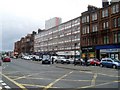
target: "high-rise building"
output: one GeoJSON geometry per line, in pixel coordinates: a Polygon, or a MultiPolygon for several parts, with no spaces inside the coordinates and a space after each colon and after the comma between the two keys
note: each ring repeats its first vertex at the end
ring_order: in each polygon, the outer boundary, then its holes
{"type": "Polygon", "coordinates": [[[58,17],[53,17],[55,18],[52,18],[48,20],[45,21],[45,28],[46,30],[59,25],[60,23],[61,25],[62,19],[58,17]]]}

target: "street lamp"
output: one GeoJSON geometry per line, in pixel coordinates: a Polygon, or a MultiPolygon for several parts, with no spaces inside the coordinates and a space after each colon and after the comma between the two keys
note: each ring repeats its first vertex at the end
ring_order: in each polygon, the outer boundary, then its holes
{"type": "Polygon", "coordinates": [[[74,43],[74,50],[75,48],[74,53],[74,64],[75,66],[76,54],[76,49],[77,43],[74,43]]]}

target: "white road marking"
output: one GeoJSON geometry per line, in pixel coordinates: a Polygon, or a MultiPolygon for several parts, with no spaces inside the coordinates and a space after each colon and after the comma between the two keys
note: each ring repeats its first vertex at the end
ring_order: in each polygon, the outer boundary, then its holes
{"type": "Polygon", "coordinates": [[[3,80],[0,80],[0,85],[1,83],[0,90],[3,88],[7,89],[11,89],[11,87],[9,87],[6,83],[5,84],[3,80]]]}
{"type": "Polygon", "coordinates": [[[11,87],[7,86],[3,86],[7,89],[11,89],[11,87]]]}
{"type": "Polygon", "coordinates": [[[3,85],[8,85],[5,83],[0,83],[3,85]]]}
{"type": "Polygon", "coordinates": [[[0,80],[0,84],[1,83],[4,81],[0,80]]]}

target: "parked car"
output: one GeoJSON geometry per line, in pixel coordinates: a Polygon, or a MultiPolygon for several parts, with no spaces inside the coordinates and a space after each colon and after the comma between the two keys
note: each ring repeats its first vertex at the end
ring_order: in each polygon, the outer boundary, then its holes
{"type": "Polygon", "coordinates": [[[107,67],[116,68],[120,68],[120,60],[115,59],[111,58],[102,58],[100,64],[101,67],[107,67]]]}
{"type": "Polygon", "coordinates": [[[28,56],[24,56],[23,59],[28,60],[32,59],[28,56]]]}
{"type": "Polygon", "coordinates": [[[64,64],[65,63],[70,64],[70,59],[66,59],[65,57],[61,56],[57,58],[55,62],[58,63],[64,64]]]}
{"type": "Polygon", "coordinates": [[[74,62],[75,65],[79,64],[80,65],[85,65],[85,61],[81,58],[80,60],[80,58],[76,58],[74,62]]]}
{"type": "Polygon", "coordinates": [[[10,57],[6,56],[1,60],[4,62],[11,62],[11,61],[10,57]]]}
{"type": "Polygon", "coordinates": [[[35,61],[41,61],[42,59],[40,56],[36,55],[30,55],[31,59],[35,61]]]}
{"type": "Polygon", "coordinates": [[[42,62],[42,64],[50,64],[51,62],[50,55],[43,55],[42,62]]]}
{"type": "Polygon", "coordinates": [[[88,59],[88,65],[92,65],[99,66],[100,64],[100,60],[96,58],[90,58],[92,59],[88,59]]]}

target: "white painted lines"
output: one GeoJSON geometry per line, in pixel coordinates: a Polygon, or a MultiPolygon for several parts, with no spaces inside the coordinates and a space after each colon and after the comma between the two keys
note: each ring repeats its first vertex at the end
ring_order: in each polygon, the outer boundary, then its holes
{"type": "Polygon", "coordinates": [[[1,84],[0,89],[1,90],[3,88],[7,89],[11,89],[12,88],[5,83],[3,82],[5,81],[0,80],[0,86],[1,84]]]}

